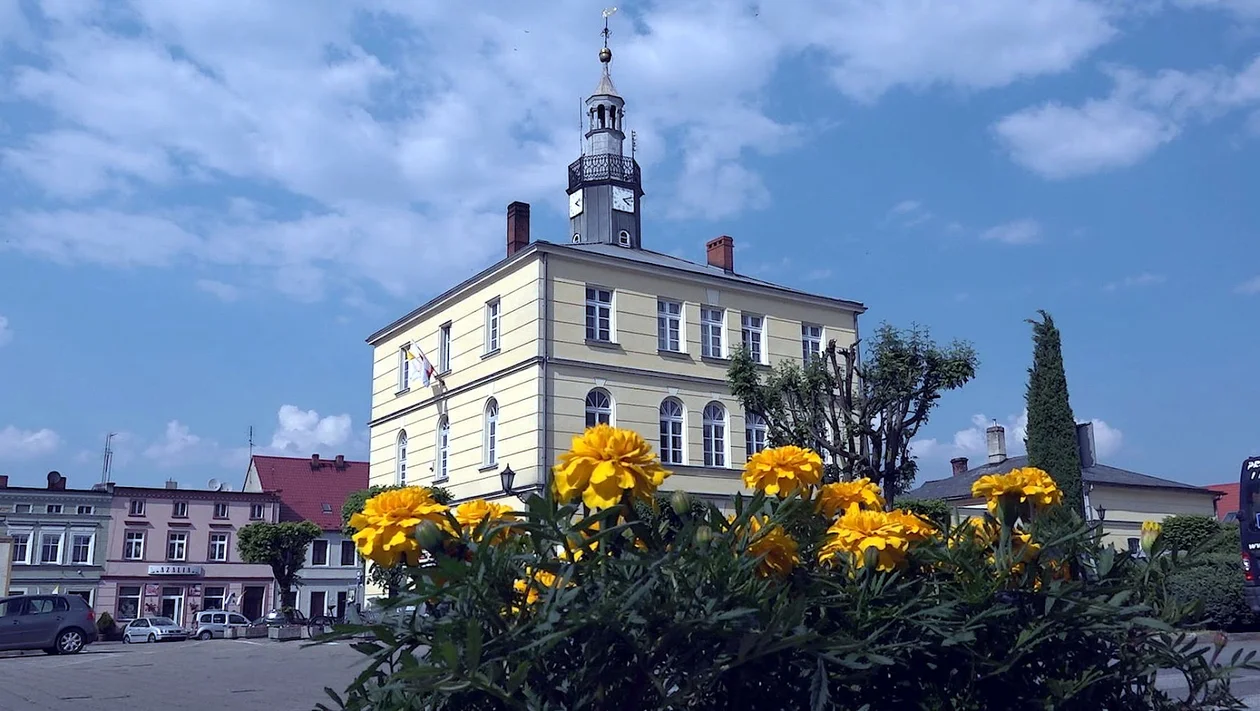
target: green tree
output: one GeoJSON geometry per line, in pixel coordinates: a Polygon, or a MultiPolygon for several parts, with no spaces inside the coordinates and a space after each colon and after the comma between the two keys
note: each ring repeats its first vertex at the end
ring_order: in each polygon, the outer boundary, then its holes
{"type": "Polygon", "coordinates": [[[915,326],[904,331],[882,323],[863,354],[857,342],[846,348],[831,340],[818,358],[802,366],[787,360],[768,373],[742,349],[733,357],[728,376],[732,390],[747,411],[765,419],[771,445],[792,444],[812,448],[831,456],[830,478],[852,479],[866,477],[880,484],[889,503],[912,483],[918,467],[908,447],[943,393],[961,387],[974,377],[979,360],[971,344],[957,340],[945,347],[937,346],[926,328],[915,326]]]}
{"type": "Polygon", "coordinates": [[[282,606],[291,607],[295,605],[295,593],[291,588],[300,581],[298,574],[304,565],[309,544],[321,535],[321,529],[311,521],[274,523],[264,522],[250,524],[240,529],[237,536],[238,551],[243,561],[249,563],[266,564],[270,566],[281,593],[282,606]]]}
{"type": "MultiPolygon", "coordinates": [[[[366,489],[357,491],[349,495],[343,504],[341,514],[343,525],[343,534],[349,537],[354,535],[357,531],[348,523],[354,514],[362,512],[367,500],[387,491],[406,488],[398,485],[375,485],[366,489]]],[[[368,569],[366,575],[367,581],[386,590],[389,598],[397,595],[406,578],[403,567],[388,568],[372,564],[368,569]]],[[[452,497],[448,490],[440,487],[430,487],[434,500],[442,504],[450,504],[452,497]]]]}
{"type": "Polygon", "coordinates": [[[1085,513],[1080,459],[1075,420],[1070,404],[1061,346],[1061,335],[1049,313],[1040,310],[1041,321],[1027,320],[1033,327],[1034,355],[1027,388],[1027,449],[1029,466],[1040,468],[1049,474],[1063,492],[1065,508],[1083,517],[1085,513]]]}

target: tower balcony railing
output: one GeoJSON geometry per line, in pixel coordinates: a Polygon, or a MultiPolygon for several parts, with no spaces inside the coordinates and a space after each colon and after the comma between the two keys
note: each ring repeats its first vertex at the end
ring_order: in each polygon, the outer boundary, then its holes
{"type": "Polygon", "coordinates": [[[609,180],[635,185],[639,184],[639,167],[633,158],[618,155],[597,154],[583,156],[569,165],[568,174],[569,190],[573,189],[586,182],[609,180]]]}

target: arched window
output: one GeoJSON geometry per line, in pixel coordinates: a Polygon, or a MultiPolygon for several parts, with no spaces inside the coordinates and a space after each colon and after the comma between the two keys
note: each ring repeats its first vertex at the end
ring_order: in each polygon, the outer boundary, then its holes
{"type": "Polygon", "coordinates": [[[597,105],[597,116],[599,128],[606,128],[606,108],[603,104],[597,105]]]}
{"type": "Polygon", "coordinates": [[[600,424],[612,424],[612,402],[610,394],[605,390],[597,388],[590,391],[585,399],[585,428],[590,428],[600,424]]]}
{"type": "Polygon", "coordinates": [[[659,412],[660,432],[660,457],[662,462],[668,464],[684,464],[683,450],[684,411],[680,402],[671,398],[664,400],[661,404],[659,412]]]}
{"type": "Polygon", "coordinates": [[[499,408],[497,402],[493,397],[487,401],[484,413],[483,434],[484,438],[483,445],[483,463],[487,466],[495,465],[497,461],[497,443],[499,408]]]}
{"type": "Polygon", "coordinates": [[[726,423],[726,412],[722,405],[716,402],[710,402],[703,411],[703,438],[704,466],[723,467],[727,466],[726,451],[727,446],[726,423]]]}
{"type": "Polygon", "coordinates": [[[618,241],[620,246],[630,247],[631,241],[630,233],[625,230],[621,230],[618,234],[618,241]]]}
{"type": "Polygon", "coordinates": [[[767,447],[767,426],[765,420],[757,414],[749,412],[745,417],[746,456],[750,458],[767,447]]]}
{"type": "Polygon", "coordinates": [[[617,107],[614,105],[609,107],[609,127],[613,129],[617,129],[618,125],[617,121],[618,115],[617,107]]]}
{"type": "Polygon", "coordinates": [[[434,462],[434,481],[447,481],[448,473],[450,431],[449,421],[446,416],[442,416],[439,421],[436,434],[436,452],[434,462]]]}
{"type": "Polygon", "coordinates": [[[399,433],[396,446],[396,481],[401,486],[407,485],[407,461],[408,439],[406,432],[404,430],[399,433]]]}

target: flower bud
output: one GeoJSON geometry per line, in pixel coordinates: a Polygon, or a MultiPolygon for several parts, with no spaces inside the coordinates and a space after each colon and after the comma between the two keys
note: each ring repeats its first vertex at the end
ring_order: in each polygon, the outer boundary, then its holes
{"type": "Polygon", "coordinates": [[[441,532],[437,525],[430,521],[424,521],[416,527],[414,536],[420,547],[423,550],[432,552],[439,549],[442,537],[441,532]]]}
{"type": "Polygon", "coordinates": [[[1142,549],[1146,554],[1150,554],[1154,545],[1161,533],[1162,527],[1160,523],[1152,521],[1146,521],[1141,524],[1140,543],[1142,549]]]}
{"type": "Polygon", "coordinates": [[[713,535],[712,529],[706,525],[700,525],[695,532],[695,539],[696,543],[702,546],[708,545],[712,541],[713,535]]]}
{"type": "Polygon", "coordinates": [[[688,494],[682,490],[676,490],[671,497],[671,506],[675,514],[682,516],[688,513],[690,509],[690,502],[688,494]]]}

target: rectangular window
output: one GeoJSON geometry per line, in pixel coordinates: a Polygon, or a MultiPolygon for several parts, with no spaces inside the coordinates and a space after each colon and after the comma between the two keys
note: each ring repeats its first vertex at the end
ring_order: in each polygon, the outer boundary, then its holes
{"type": "Polygon", "coordinates": [[[743,348],[748,351],[754,362],[763,364],[764,340],[763,328],[764,324],[764,317],[750,314],[743,314],[741,318],[741,335],[743,348]]]}
{"type": "Polygon", "coordinates": [[[123,556],[124,560],[142,560],[144,556],[145,533],[142,531],[131,530],[126,532],[125,536],[123,556]]]}
{"type": "Polygon", "coordinates": [[[13,540],[12,547],[12,562],[16,564],[29,564],[30,542],[30,533],[10,533],[13,540]]]}
{"type": "Polygon", "coordinates": [[[255,503],[250,506],[250,520],[260,520],[264,518],[265,509],[263,504],[255,503]]]}
{"type": "Polygon", "coordinates": [[[440,373],[445,373],[450,371],[451,353],[451,324],[447,323],[440,327],[439,338],[439,360],[438,369],[440,373]]]}
{"type": "Polygon", "coordinates": [[[721,308],[701,307],[700,312],[700,322],[702,349],[702,357],[723,358],[723,329],[724,313],[721,308]]]}
{"type": "Polygon", "coordinates": [[[29,514],[32,510],[31,504],[25,503],[15,504],[15,513],[25,513],[29,514]]]}
{"type": "Polygon", "coordinates": [[[90,505],[81,505],[77,507],[77,515],[92,515],[94,512],[94,507],[90,505]]]}
{"type": "Polygon", "coordinates": [[[117,619],[122,620],[130,620],[139,617],[141,594],[141,586],[119,586],[118,591],[116,607],[117,619]]]}
{"type": "Polygon", "coordinates": [[[226,595],[226,588],[221,586],[205,586],[203,593],[203,610],[224,610],[226,595]]]}
{"type": "Polygon", "coordinates": [[[487,354],[492,353],[500,349],[500,301],[496,298],[486,304],[485,311],[485,338],[484,349],[487,354]]]}
{"type": "Polygon", "coordinates": [[[658,300],[658,349],[663,351],[682,352],[682,329],[681,324],[682,304],[676,301],[658,300]]]}
{"type": "Polygon", "coordinates": [[[168,536],[167,559],[173,561],[184,561],[187,557],[187,532],[169,532],[168,536]]]}
{"type": "Polygon", "coordinates": [[[767,431],[764,425],[761,424],[760,420],[750,415],[747,420],[745,432],[746,446],[746,456],[751,457],[767,448],[767,431]]]}
{"type": "Polygon", "coordinates": [[[209,540],[209,560],[221,562],[226,562],[228,558],[228,541],[229,537],[227,533],[211,533],[209,540]]]}
{"type": "Polygon", "coordinates": [[[215,502],[213,510],[213,517],[216,519],[225,519],[229,518],[229,504],[225,502],[215,502]]]}
{"type": "Polygon", "coordinates": [[[142,499],[132,499],[129,503],[129,515],[134,516],[145,516],[145,501],[142,499]]]}
{"type": "Polygon", "coordinates": [[[311,553],[312,566],[328,566],[329,541],[320,539],[312,542],[311,553]]]}
{"type": "Polygon", "coordinates": [[[188,502],[184,501],[173,501],[172,518],[187,518],[188,514],[188,502]]]}
{"type": "Polygon", "coordinates": [[[822,326],[810,324],[802,324],[802,357],[805,362],[821,357],[821,348],[823,333],[822,326]]]}
{"type": "Polygon", "coordinates": [[[90,564],[91,558],[93,539],[93,535],[88,533],[76,533],[72,535],[72,549],[71,564],[90,564]]]}
{"type": "Polygon", "coordinates": [[[60,548],[62,539],[61,534],[51,533],[43,533],[41,539],[40,562],[44,564],[59,564],[61,561],[60,548]]]}
{"type": "Polygon", "coordinates": [[[354,542],[349,540],[341,542],[340,551],[340,566],[352,566],[356,564],[356,548],[354,542]]]}
{"type": "Polygon", "coordinates": [[[401,347],[398,354],[398,370],[399,376],[397,390],[401,392],[408,390],[410,382],[410,361],[408,355],[410,344],[401,347]]]}
{"type": "Polygon", "coordinates": [[[59,514],[63,513],[63,506],[60,504],[47,504],[46,507],[46,513],[51,514],[59,514]]]}
{"type": "Polygon", "coordinates": [[[612,342],[612,290],[588,286],[585,291],[585,334],[587,340],[606,342],[612,342]]]}

